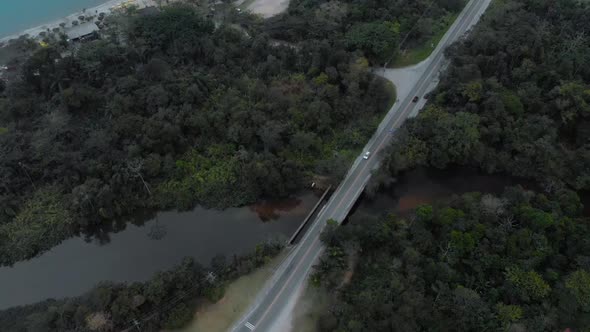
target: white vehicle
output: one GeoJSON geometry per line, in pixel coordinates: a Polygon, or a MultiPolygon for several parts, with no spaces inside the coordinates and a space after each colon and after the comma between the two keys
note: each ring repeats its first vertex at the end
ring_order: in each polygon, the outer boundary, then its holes
{"type": "Polygon", "coordinates": [[[363,159],[367,160],[368,158],[369,160],[370,152],[371,151],[368,151],[364,154],[363,159]]]}

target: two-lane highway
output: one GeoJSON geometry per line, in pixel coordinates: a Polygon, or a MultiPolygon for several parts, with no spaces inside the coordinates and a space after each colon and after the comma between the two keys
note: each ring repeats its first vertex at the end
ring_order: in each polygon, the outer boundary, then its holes
{"type": "Polygon", "coordinates": [[[476,22],[492,0],[471,0],[445,35],[428,60],[424,70],[414,87],[401,104],[397,102],[385,117],[374,135],[366,146],[363,154],[367,151],[371,152],[370,158],[366,160],[359,156],[352,166],[347,175],[316,219],[301,241],[279,267],[264,289],[258,296],[253,305],[243,318],[239,320],[231,331],[238,332],[248,332],[252,331],[263,332],[271,331],[289,302],[296,298],[312,267],[323,249],[319,236],[328,219],[334,219],[338,222],[342,222],[361,193],[371,176],[372,171],[378,167],[381,157],[379,153],[391,139],[391,131],[399,128],[408,116],[413,113],[418,104],[411,101],[416,96],[423,96],[442,67],[444,60],[443,50],[460,37],[476,22]]]}

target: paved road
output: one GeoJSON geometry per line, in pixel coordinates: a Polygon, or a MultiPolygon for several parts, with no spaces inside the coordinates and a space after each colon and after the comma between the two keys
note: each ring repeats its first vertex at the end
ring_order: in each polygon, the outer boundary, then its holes
{"type": "Polygon", "coordinates": [[[402,103],[397,102],[385,117],[373,137],[366,146],[364,151],[371,151],[371,157],[366,161],[360,155],[352,166],[344,180],[336,190],[303,238],[277,270],[265,288],[259,295],[249,312],[233,327],[232,332],[266,332],[276,328],[277,320],[285,308],[297,295],[323,248],[319,236],[325,225],[326,219],[333,219],[342,222],[364,188],[370,177],[372,171],[378,167],[380,157],[379,153],[391,139],[392,131],[400,127],[404,120],[415,111],[417,104],[412,102],[413,96],[423,96],[437,76],[444,62],[443,50],[449,45],[460,37],[475,23],[492,0],[471,0],[435,49],[416,84],[402,103]]]}

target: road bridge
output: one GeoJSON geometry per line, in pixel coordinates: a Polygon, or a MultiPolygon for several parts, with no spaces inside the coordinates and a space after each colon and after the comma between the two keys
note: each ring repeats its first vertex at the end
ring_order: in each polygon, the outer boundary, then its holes
{"type": "Polygon", "coordinates": [[[326,220],[333,219],[340,223],[345,219],[371,177],[373,171],[378,168],[380,160],[384,157],[380,153],[406,119],[417,112],[422,103],[413,102],[414,96],[423,96],[432,87],[445,63],[443,50],[448,46],[463,36],[479,19],[492,0],[471,0],[466,6],[430,56],[422,66],[415,84],[406,97],[396,103],[386,115],[373,136],[365,147],[362,154],[355,160],[345,178],[338,187],[301,240],[279,267],[260,293],[249,310],[232,329],[233,332],[247,332],[254,331],[265,332],[277,329],[277,323],[287,307],[296,299],[313,266],[323,250],[320,235],[326,224],[326,220]],[[366,151],[372,152],[367,160],[363,158],[366,151]]]}

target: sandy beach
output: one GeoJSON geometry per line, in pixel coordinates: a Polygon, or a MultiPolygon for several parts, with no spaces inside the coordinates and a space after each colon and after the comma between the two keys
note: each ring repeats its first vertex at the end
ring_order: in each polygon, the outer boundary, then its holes
{"type": "Polygon", "coordinates": [[[234,4],[244,10],[248,10],[253,13],[261,15],[264,19],[281,13],[287,9],[289,5],[290,0],[252,0],[254,1],[246,0],[235,0],[234,4]]]}
{"type": "MultiPolygon", "coordinates": [[[[141,8],[152,6],[157,6],[156,0],[111,0],[100,5],[77,12],[56,20],[27,29],[18,33],[3,37],[0,37],[0,47],[11,40],[20,38],[20,36],[27,35],[32,38],[36,37],[42,32],[56,28],[59,28],[61,23],[65,23],[66,27],[70,27],[73,21],[79,21],[78,17],[82,15],[87,16],[96,16],[103,12],[107,15],[112,14],[112,9],[124,3],[129,3],[134,4],[141,8]]],[[[247,8],[254,13],[259,14],[266,18],[277,14],[285,10],[288,6],[290,0],[254,0],[247,8]]],[[[238,5],[246,0],[238,0],[235,5],[238,5]]],[[[180,0],[172,0],[169,2],[176,2],[180,0]]]]}
{"type": "Polygon", "coordinates": [[[40,32],[46,31],[48,29],[52,30],[53,28],[60,27],[60,23],[65,23],[66,27],[70,27],[72,22],[79,19],[77,18],[81,15],[87,16],[91,15],[95,16],[101,13],[111,14],[111,9],[124,3],[131,3],[136,5],[140,8],[151,6],[155,6],[156,4],[154,0],[112,0],[92,8],[87,8],[84,12],[80,11],[60,19],[27,29],[19,33],[0,38],[0,44],[5,43],[13,39],[16,39],[23,35],[28,35],[33,38],[38,36],[40,32]]]}
{"type": "Polygon", "coordinates": [[[248,6],[248,9],[254,13],[259,14],[263,17],[266,18],[276,15],[284,11],[288,8],[289,4],[289,0],[256,0],[248,6]]]}

